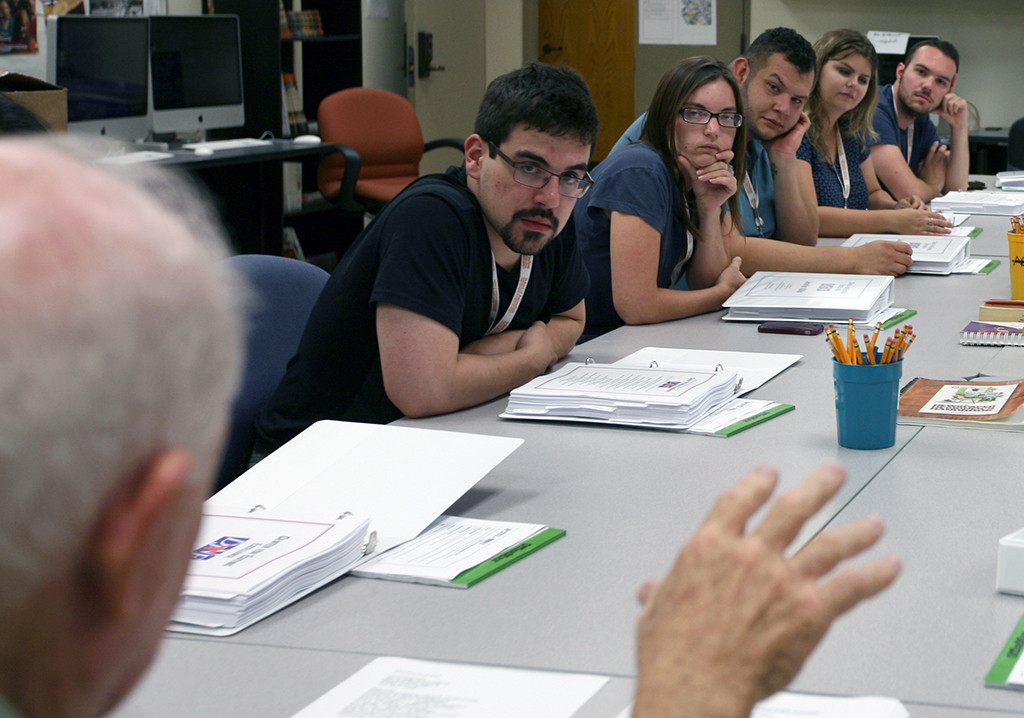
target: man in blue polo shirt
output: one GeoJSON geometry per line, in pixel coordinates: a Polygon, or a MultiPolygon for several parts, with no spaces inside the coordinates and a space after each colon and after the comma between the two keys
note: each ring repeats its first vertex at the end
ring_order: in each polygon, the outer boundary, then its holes
{"type": "Polygon", "coordinates": [[[878,137],[871,146],[871,154],[877,177],[896,199],[917,195],[927,202],[944,192],[967,189],[969,167],[968,110],[966,100],[954,94],[960,58],[955,47],[945,40],[928,39],[914,45],[909,51],[904,62],[897,66],[895,83],[881,87],[873,124],[878,137]],[[933,111],[950,125],[950,144],[943,144],[929,116],[933,111]]]}

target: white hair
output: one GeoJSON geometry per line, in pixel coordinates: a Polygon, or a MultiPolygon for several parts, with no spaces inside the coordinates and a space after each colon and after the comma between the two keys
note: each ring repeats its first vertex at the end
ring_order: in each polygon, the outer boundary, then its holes
{"type": "Polygon", "coordinates": [[[237,385],[242,351],[241,284],[225,264],[226,249],[205,208],[180,183],[160,172],[145,172],[130,184],[39,141],[0,141],[4,188],[0,195],[0,582],[0,609],[19,603],[41,581],[71,560],[113,490],[163,450],[179,447],[191,452],[198,480],[208,481],[215,467],[231,400],[237,385]]]}

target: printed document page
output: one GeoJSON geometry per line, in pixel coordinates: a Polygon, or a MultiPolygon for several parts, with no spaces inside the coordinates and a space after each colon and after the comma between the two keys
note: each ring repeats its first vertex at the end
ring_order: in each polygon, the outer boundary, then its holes
{"type": "Polygon", "coordinates": [[[522,718],[526,716],[543,716],[547,718],[569,718],[607,682],[606,676],[552,672],[436,662],[381,656],[292,717],[295,718],[395,718],[399,716],[414,716],[418,718],[522,718]]]}
{"type": "Polygon", "coordinates": [[[438,583],[449,582],[461,573],[490,559],[499,553],[519,544],[544,529],[543,525],[464,518],[444,515],[418,537],[386,552],[361,565],[353,574],[368,577],[404,580],[427,580],[438,583]]]}
{"type": "Polygon", "coordinates": [[[615,362],[616,366],[648,367],[653,366],[666,369],[700,366],[714,367],[720,365],[726,370],[735,371],[741,380],[739,394],[744,394],[759,387],[778,374],[801,359],[802,355],[689,349],[656,347],[646,347],[615,362]]]}
{"type": "MultiPolygon", "coordinates": [[[[898,699],[874,696],[858,697],[828,696],[781,692],[756,704],[750,718],[844,718],[907,718],[911,715],[898,699]]],[[[630,718],[633,706],[629,706],[615,718],[630,718]]]]}

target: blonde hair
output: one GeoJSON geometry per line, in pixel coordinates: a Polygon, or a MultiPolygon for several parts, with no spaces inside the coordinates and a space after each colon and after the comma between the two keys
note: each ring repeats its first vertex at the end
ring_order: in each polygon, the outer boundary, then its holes
{"type": "Polygon", "coordinates": [[[871,67],[871,75],[867,91],[861,102],[839,119],[840,132],[846,137],[855,136],[865,148],[869,141],[878,137],[872,126],[878,97],[878,59],[873,45],[867,37],[858,31],[847,29],[838,29],[826,33],[813,44],[817,59],[815,84],[807,103],[807,112],[811,120],[810,136],[813,146],[822,157],[829,158],[829,153],[826,141],[826,133],[828,129],[828,117],[822,106],[819,90],[822,69],[828,61],[842,59],[854,54],[860,54],[867,59],[871,67]]]}

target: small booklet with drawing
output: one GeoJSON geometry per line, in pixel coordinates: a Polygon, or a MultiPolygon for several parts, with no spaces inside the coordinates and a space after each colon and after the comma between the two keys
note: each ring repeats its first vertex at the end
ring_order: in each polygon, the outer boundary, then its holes
{"type": "Polygon", "coordinates": [[[901,391],[898,414],[898,423],[916,425],[936,425],[959,426],[964,428],[1024,431],[1024,411],[1020,410],[1024,402],[1024,379],[1007,381],[985,381],[981,380],[961,381],[927,379],[918,377],[910,381],[901,391]]]}

